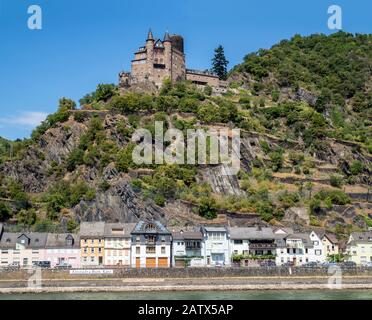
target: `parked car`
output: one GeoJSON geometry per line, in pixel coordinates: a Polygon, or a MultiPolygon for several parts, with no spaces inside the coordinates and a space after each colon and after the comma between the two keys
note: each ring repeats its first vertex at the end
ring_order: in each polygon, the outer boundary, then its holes
{"type": "Polygon", "coordinates": [[[304,264],[303,267],[308,268],[314,268],[318,267],[318,266],[317,262],[308,262],[304,264]]]}
{"type": "Polygon", "coordinates": [[[366,262],[361,265],[364,267],[371,268],[372,266],[372,262],[366,262]]]}
{"type": "Polygon", "coordinates": [[[6,266],[5,269],[8,270],[19,270],[20,268],[20,264],[16,262],[15,262],[13,263],[12,263],[6,266]]]}
{"type": "Polygon", "coordinates": [[[275,267],[276,265],[275,261],[271,260],[264,260],[260,262],[260,266],[263,267],[275,267]]]}
{"type": "Polygon", "coordinates": [[[216,261],[215,263],[215,267],[224,267],[225,265],[224,261],[216,261]]]}
{"type": "Polygon", "coordinates": [[[355,262],[351,261],[347,261],[342,263],[342,267],[351,268],[355,268],[357,266],[355,262]]]}
{"type": "Polygon", "coordinates": [[[33,265],[37,267],[44,268],[51,268],[51,262],[49,261],[37,261],[39,262],[34,262],[33,265]]]}
{"type": "Polygon", "coordinates": [[[62,262],[58,264],[55,267],[55,269],[71,269],[72,267],[72,265],[65,262],[62,262]]]}
{"type": "Polygon", "coordinates": [[[336,266],[339,264],[335,262],[330,262],[328,261],[323,263],[322,262],[321,267],[328,268],[332,266],[336,266]]]}
{"type": "Polygon", "coordinates": [[[293,261],[289,261],[281,265],[286,267],[290,267],[294,266],[294,264],[293,261]]]}

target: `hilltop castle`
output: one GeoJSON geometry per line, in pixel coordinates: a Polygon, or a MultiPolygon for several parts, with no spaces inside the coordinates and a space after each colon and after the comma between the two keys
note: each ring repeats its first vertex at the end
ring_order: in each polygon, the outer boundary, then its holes
{"type": "Polygon", "coordinates": [[[171,35],[166,31],[163,40],[155,39],[150,29],[144,46],[140,47],[134,54],[134,58],[131,63],[131,72],[121,72],[119,75],[119,85],[124,88],[129,88],[133,87],[139,89],[159,89],[166,78],[170,79],[172,83],[184,80],[188,80],[199,86],[210,85],[215,93],[225,92],[227,85],[225,81],[221,81],[216,75],[208,71],[186,69],[184,49],[184,41],[182,36],[178,35],[171,35]]]}

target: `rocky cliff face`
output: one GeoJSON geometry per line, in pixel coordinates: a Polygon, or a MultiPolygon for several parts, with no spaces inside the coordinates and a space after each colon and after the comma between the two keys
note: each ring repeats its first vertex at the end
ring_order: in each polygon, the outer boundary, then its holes
{"type": "MultiPolygon", "coordinates": [[[[97,191],[94,199],[81,201],[69,211],[77,221],[85,221],[134,222],[140,219],[157,219],[169,225],[195,225],[208,223],[238,225],[264,223],[256,212],[236,212],[220,211],[215,220],[206,220],[197,214],[195,205],[179,200],[166,200],[164,207],[157,206],[153,200],[147,199],[132,186],[133,173],[119,173],[113,162],[103,168],[81,165],[73,172],[64,171],[57,173],[51,169],[56,166],[63,166],[73,150],[79,145],[81,137],[88,131],[90,117],[79,123],[71,116],[67,122],[59,124],[45,132],[37,142],[28,147],[22,156],[11,162],[6,162],[2,169],[3,175],[11,177],[20,182],[27,193],[41,193],[46,191],[49,186],[61,180],[68,180],[75,176],[84,181],[97,191]],[[98,187],[103,180],[110,186],[104,191],[98,187]]],[[[274,196],[277,191],[296,188],[298,183],[311,182],[315,183],[314,192],[319,185],[329,185],[329,175],[342,170],[347,175],[350,171],[350,165],[352,161],[358,160],[366,164],[370,164],[371,159],[359,150],[358,144],[330,139],[324,139],[328,147],[312,155],[316,174],[311,177],[292,174],[274,175],[270,180],[282,183],[281,187],[270,196],[274,196]]],[[[258,160],[268,169],[271,161],[268,155],[262,148],[261,144],[264,140],[270,149],[283,148],[286,154],[290,151],[303,150],[302,142],[293,142],[262,133],[242,131],[240,152],[241,170],[247,173],[251,172],[255,162],[258,160]]],[[[226,165],[204,165],[198,167],[196,178],[198,183],[206,183],[210,185],[213,194],[243,198],[249,196],[240,187],[240,183],[237,175],[228,175],[226,165]]],[[[128,142],[118,131],[118,122],[127,120],[125,116],[109,113],[100,113],[99,117],[102,119],[103,131],[106,138],[116,143],[119,149],[125,147],[128,142]]],[[[282,224],[287,225],[309,226],[310,220],[308,208],[294,206],[285,212],[282,224]]],[[[353,212],[353,217],[347,218],[334,211],[334,219],[329,219],[324,223],[332,228],[338,223],[352,223],[362,225],[357,213],[358,208],[351,204],[348,212],[353,212]]],[[[357,183],[366,184],[369,180],[369,174],[367,169],[358,179],[357,183]]],[[[350,191],[350,195],[364,195],[364,190],[350,191]]],[[[293,167],[286,159],[283,166],[292,171],[293,167]]],[[[62,218],[61,223],[65,225],[66,221],[62,218]]],[[[151,175],[151,170],[146,174],[151,175]]]]}
{"type": "Polygon", "coordinates": [[[60,165],[67,157],[74,148],[78,145],[80,138],[87,129],[86,125],[82,124],[70,119],[68,122],[58,125],[54,128],[49,129],[40,139],[38,143],[34,144],[27,148],[25,153],[18,159],[4,164],[3,171],[5,176],[9,176],[21,182],[26,192],[34,193],[43,192],[49,184],[55,180],[55,177],[49,176],[48,171],[53,164],[60,165]]]}

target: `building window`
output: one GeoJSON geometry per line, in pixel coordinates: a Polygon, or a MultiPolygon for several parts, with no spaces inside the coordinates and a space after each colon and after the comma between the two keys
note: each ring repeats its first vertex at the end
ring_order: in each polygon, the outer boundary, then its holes
{"type": "Polygon", "coordinates": [[[243,242],[243,240],[234,240],[234,244],[242,244],[243,242]]]}
{"type": "Polygon", "coordinates": [[[98,253],[101,253],[102,252],[102,248],[98,248],[98,253]]]}
{"type": "Polygon", "coordinates": [[[146,253],[149,254],[154,254],[156,253],[156,249],[155,246],[147,246],[146,249],[146,253]]]}
{"type": "Polygon", "coordinates": [[[321,250],[315,250],[315,255],[321,255],[321,250]]]}
{"type": "Polygon", "coordinates": [[[94,248],[91,248],[91,253],[94,253],[94,248]]]}
{"type": "Polygon", "coordinates": [[[136,254],[139,255],[140,253],[140,247],[136,247],[136,254]]]}
{"type": "Polygon", "coordinates": [[[84,248],[84,253],[87,253],[88,249],[86,248],[84,248]]]}
{"type": "Polygon", "coordinates": [[[166,248],[165,247],[161,247],[161,254],[165,254],[166,252],[166,248]]]}

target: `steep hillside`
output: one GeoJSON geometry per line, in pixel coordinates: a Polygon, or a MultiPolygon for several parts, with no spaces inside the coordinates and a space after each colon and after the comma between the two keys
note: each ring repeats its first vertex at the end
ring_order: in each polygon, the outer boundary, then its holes
{"type": "Polygon", "coordinates": [[[12,142],[14,150],[12,160],[6,152],[0,170],[0,221],[6,221],[9,228],[29,228],[35,230],[75,230],[81,220],[130,221],[153,217],[171,225],[189,225],[211,223],[289,225],[297,229],[321,227],[344,236],[351,230],[372,226],[372,208],[369,199],[371,160],[370,111],[370,76],[366,70],[370,69],[371,37],[339,34],[330,36],[295,37],[266,51],[247,56],[244,63],[230,73],[230,90],[222,96],[212,96],[209,88],[201,89],[183,81],[175,85],[165,82],[160,94],[123,92],[114,85],[98,85],[97,90],[81,99],[82,109],[77,109],[73,101],[65,98],[61,99],[56,113],[49,116],[33,133],[31,138],[24,141],[12,142]],[[154,132],[154,121],[163,121],[165,128],[177,128],[183,131],[200,128],[241,128],[241,170],[237,176],[225,176],[226,165],[136,165],[131,158],[135,144],[130,140],[135,129],[144,128],[154,132]],[[337,77],[353,75],[360,80],[346,96],[342,88],[327,86],[332,94],[321,109],[319,101],[324,81],[337,65],[337,77]],[[294,68],[296,83],[281,81],[279,69],[283,63],[294,68]],[[328,49],[344,44],[346,49],[333,51],[348,65],[339,68],[338,63],[326,60],[328,49]],[[321,72],[308,61],[308,56],[322,51],[323,61],[328,61],[321,72]],[[356,96],[361,97],[363,108],[355,108],[356,96]],[[298,64],[305,65],[300,70],[298,64]],[[357,48],[352,49],[354,41],[357,48]]]}
{"type": "Polygon", "coordinates": [[[329,120],[330,129],[334,129],[332,133],[335,137],[363,142],[370,145],[371,132],[372,82],[372,35],[352,34],[341,32],[327,36],[318,34],[307,37],[295,36],[289,40],[284,40],[267,50],[262,49],[245,57],[243,63],[233,68],[230,75],[230,81],[237,85],[241,85],[250,89],[253,95],[262,96],[273,101],[283,102],[289,100],[295,100],[304,101],[317,111],[324,114],[329,120]]]}

